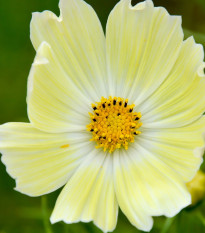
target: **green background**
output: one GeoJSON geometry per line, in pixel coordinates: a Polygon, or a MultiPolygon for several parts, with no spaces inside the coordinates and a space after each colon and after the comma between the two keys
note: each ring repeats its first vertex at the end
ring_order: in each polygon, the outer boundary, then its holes
{"type": "MultiPolygon", "coordinates": [[[[0,98],[0,124],[12,121],[28,121],[26,110],[26,94],[27,78],[35,53],[29,38],[29,26],[31,18],[31,13],[37,11],[50,10],[59,15],[58,0],[0,0],[0,98]]],[[[42,220],[43,216],[48,219],[60,190],[48,195],[47,199],[37,198],[30,198],[13,190],[15,183],[7,174],[4,165],[0,162],[0,233],[41,233],[46,232],[44,226],[50,223],[42,220]],[[41,205],[46,205],[46,201],[48,203],[47,212],[42,211],[41,205]]],[[[155,6],[164,6],[172,14],[183,16],[183,25],[185,33],[185,37],[194,34],[196,41],[205,44],[205,0],[154,0],[155,6]]],[[[171,232],[169,233],[182,232],[184,233],[195,232],[205,233],[205,202],[201,201],[196,207],[183,210],[178,216],[173,219],[157,218],[152,232],[162,233],[171,232]]],[[[101,232],[92,223],[88,224],[83,223],[68,225],[62,223],[58,223],[53,226],[48,226],[53,233],[63,232],[72,233],[84,233],[101,232]]],[[[110,11],[118,1],[114,0],[87,0],[93,7],[96,11],[104,27],[110,11]]],[[[113,232],[120,233],[140,232],[130,225],[123,215],[120,213],[117,229],[113,232]]],[[[140,1],[133,1],[134,4],[140,1]]]]}

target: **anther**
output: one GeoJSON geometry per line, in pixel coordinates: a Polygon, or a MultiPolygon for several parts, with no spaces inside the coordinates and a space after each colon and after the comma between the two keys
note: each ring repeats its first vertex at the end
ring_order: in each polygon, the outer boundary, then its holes
{"type": "Polygon", "coordinates": [[[114,98],[113,103],[113,105],[116,105],[116,100],[114,98]]]}
{"type": "Polygon", "coordinates": [[[134,109],[130,109],[129,112],[131,113],[133,110],[134,109]]]}
{"type": "Polygon", "coordinates": [[[96,104],[92,104],[92,108],[95,110],[98,108],[94,105],[96,104]]]}
{"type": "Polygon", "coordinates": [[[135,120],[139,120],[141,118],[137,117],[136,116],[135,120]]]}
{"type": "Polygon", "coordinates": [[[105,108],[105,103],[102,104],[103,108],[105,108]]]}

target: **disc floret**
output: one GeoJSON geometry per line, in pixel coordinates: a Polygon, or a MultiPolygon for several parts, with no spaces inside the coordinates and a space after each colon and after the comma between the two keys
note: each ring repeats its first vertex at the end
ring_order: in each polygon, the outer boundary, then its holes
{"type": "Polygon", "coordinates": [[[96,104],[92,104],[93,113],[89,113],[92,122],[87,126],[88,131],[92,132],[92,141],[96,141],[97,145],[96,148],[103,148],[105,152],[107,150],[111,153],[116,149],[123,147],[127,150],[130,142],[134,142],[135,136],[141,133],[138,129],[143,124],[140,122],[141,114],[140,112],[133,112],[135,105],[128,105],[128,99],[124,99],[119,97],[112,98],[111,95],[108,99],[103,97],[101,98],[101,102],[96,102],[96,104]]]}

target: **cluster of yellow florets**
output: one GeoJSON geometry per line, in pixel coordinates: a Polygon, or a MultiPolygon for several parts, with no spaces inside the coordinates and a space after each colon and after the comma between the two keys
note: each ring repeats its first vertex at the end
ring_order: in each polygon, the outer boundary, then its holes
{"type": "Polygon", "coordinates": [[[103,147],[105,152],[107,149],[111,153],[116,149],[122,146],[127,150],[129,142],[134,142],[134,137],[142,132],[136,130],[143,124],[139,122],[141,117],[141,113],[133,112],[134,104],[128,106],[128,99],[124,100],[123,98],[117,97],[112,98],[110,95],[109,99],[102,97],[101,102],[97,102],[96,104],[92,104],[93,113],[89,113],[92,121],[87,127],[90,132],[92,132],[93,136],[92,141],[97,141],[97,148],[103,147]]]}

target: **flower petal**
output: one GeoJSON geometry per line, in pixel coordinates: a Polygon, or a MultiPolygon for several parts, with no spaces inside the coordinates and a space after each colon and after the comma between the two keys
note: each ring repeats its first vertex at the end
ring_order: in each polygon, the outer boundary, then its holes
{"type": "Polygon", "coordinates": [[[89,5],[82,0],[60,0],[60,16],[58,17],[51,12],[47,11],[40,13],[34,13],[31,22],[31,40],[36,50],[44,40],[45,41],[50,44],[59,61],[72,79],[83,89],[86,94],[95,89],[96,91],[95,95],[100,94],[100,98],[102,96],[101,91],[105,91],[103,79],[106,74],[105,47],[105,36],[100,22],[95,12],[90,5],[89,5]]]}
{"type": "Polygon", "coordinates": [[[112,156],[107,155],[103,152],[99,150],[98,151],[94,150],[89,156],[81,165],[65,187],[59,197],[56,204],[55,208],[51,217],[51,222],[54,223],[61,220],[67,223],[71,223],[80,221],[87,222],[93,220],[95,224],[105,232],[109,231],[113,231],[116,225],[118,212],[118,207],[115,195],[113,181],[113,169],[112,156]]]}
{"type": "Polygon", "coordinates": [[[153,221],[151,216],[165,215],[169,217],[173,216],[178,213],[181,209],[190,204],[191,200],[190,195],[186,189],[186,187],[176,172],[171,169],[165,164],[152,154],[147,151],[136,143],[131,147],[129,148],[129,152],[121,150],[114,155],[114,181],[117,199],[118,202],[121,209],[132,224],[141,230],[149,232],[152,227],[153,221]]]}
{"type": "Polygon", "coordinates": [[[157,89],[167,76],[171,70],[178,56],[182,44],[183,36],[183,32],[181,26],[181,17],[175,16],[170,16],[164,8],[160,7],[153,7],[152,1],[148,0],[133,7],[131,5],[131,0],[121,0],[111,13],[108,20],[106,37],[108,58],[109,84],[114,91],[113,91],[112,95],[119,96],[123,96],[129,99],[129,101],[139,104],[143,102],[147,98],[157,89]]]}
{"type": "Polygon", "coordinates": [[[34,128],[30,123],[8,123],[0,126],[0,150],[3,155],[2,158],[3,163],[6,165],[7,171],[16,181],[16,190],[31,196],[37,196],[54,191],[65,184],[79,165],[81,161],[82,156],[84,156],[90,151],[89,140],[86,135],[82,133],[64,134],[50,134],[42,132],[34,128]]]}
{"type": "Polygon", "coordinates": [[[165,163],[179,174],[183,178],[184,182],[190,181],[194,176],[196,172],[199,168],[202,162],[202,157],[204,152],[205,144],[205,138],[203,134],[205,134],[205,117],[201,117],[201,118],[192,124],[187,126],[178,128],[162,129],[142,129],[142,133],[137,141],[151,152],[156,154],[159,159],[165,163]]]}
{"type": "Polygon", "coordinates": [[[86,109],[86,114],[89,105],[98,100],[107,93],[106,84],[104,80],[106,76],[105,45],[105,37],[99,21],[93,9],[82,0],[60,0],[60,7],[61,14],[59,18],[51,12],[45,11],[42,13],[34,13],[31,22],[31,39],[34,46],[37,51],[37,56],[30,72],[28,89],[28,111],[31,122],[39,129],[49,132],[66,132],[69,127],[70,130],[74,120],[77,129],[80,128],[75,121],[77,114],[73,113],[78,111],[81,115],[81,109],[86,109]],[[73,120],[67,119],[70,116],[73,120]]]}
{"type": "Polygon", "coordinates": [[[28,85],[28,93],[27,97],[28,107],[28,113],[30,121],[34,124],[34,126],[46,132],[59,133],[85,130],[85,126],[89,121],[89,114],[88,116],[90,102],[82,93],[82,92],[71,83],[66,73],[61,69],[58,61],[50,46],[44,41],[39,48],[29,76],[28,85]]]}
{"type": "MultiPolygon", "coordinates": [[[[133,166],[131,166],[132,162],[129,157],[130,155],[123,150],[118,151],[114,152],[113,160],[114,170],[114,178],[115,190],[117,198],[118,203],[121,209],[126,216],[133,225],[139,229],[145,231],[150,231],[153,225],[153,221],[151,217],[147,213],[144,207],[143,202],[144,202],[141,196],[142,192],[139,196],[138,193],[143,191],[140,185],[141,183],[140,179],[136,176],[133,177],[133,166]]],[[[146,196],[147,189],[144,195],[146,196]]],[[[135,170],[137,171],[137,167],[135,170]]],[[[129,150],[130,153],[130,147],[129,150]]]]}
{"type": "Polygon", "coordinates": [[[167,128],[180,127],[189,124],[194,121],[201,117],[201,116],[205,110],[205,75],[201,71],[203,67],[204,63],[203,62],[204,54],[202,45],[196,44],[193,38],[191,37],[185,41],[184,41],[178,58],[172,70],[163,83],[141,106],[138,106],[138,111],[141,111],[143,116],[142,119],[144,127],[151,128],[167,128]]]}

